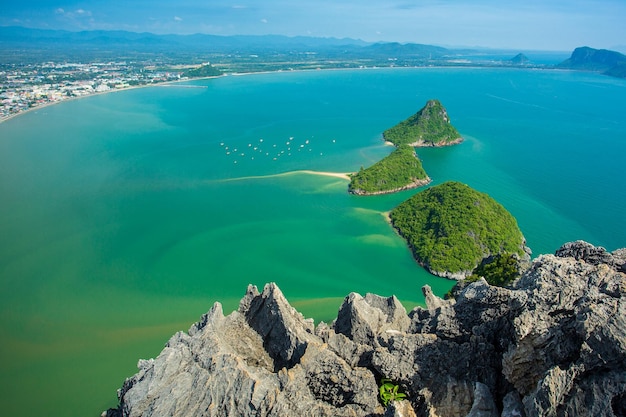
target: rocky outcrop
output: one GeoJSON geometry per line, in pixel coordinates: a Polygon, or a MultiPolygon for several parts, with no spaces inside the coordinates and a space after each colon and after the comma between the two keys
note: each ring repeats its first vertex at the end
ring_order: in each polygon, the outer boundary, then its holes
{"type": "Polygon", "coordinates": [[[238,310],[224,317],[219,302],[185,333],[176,333],[157,358],[139,362],[139,372],[125,382],[119,393],[120,406],[105,413],[111,416],[471,416],[626,416],[626,255],[626,250],[610,253],[581,241],[565,245],[554,255],[541,255],[509,289],[491,286],[481,279],[460,289],[455,300],[442,300],[425,287],[426,308],[416,308],[408,314],[396,297],[350,294],[339,310],[337,319],[330,325],[322,323],[316,326],[292,308],[274,283],[266,285],[262,292],[250,286],[238,310]],[[377,398],[380,378],[391,378],[408,397],[384,408],[377,398]]]}

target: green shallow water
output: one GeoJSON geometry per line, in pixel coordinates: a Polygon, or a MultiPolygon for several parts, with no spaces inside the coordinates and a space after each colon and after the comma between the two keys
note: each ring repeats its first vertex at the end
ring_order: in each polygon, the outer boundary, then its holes
{"type": "Polygon", "coordinates": [[[417,149],[434,184],[456,179],[491,195],[513,213],[535,254],[554,252],[565,241],[584,239],[612,250],[626,245],[626,192],[623,180],[623,157],[626,152],[626,81],[591,74],[568,72],[490,69],[400,69],[396,70],[332,71],[264,74],[206,80],[91,97],[41,109],[0,124],[0,384],[0,406],[7,415],[96,415],[115,403],[115,391],[136,369],[136,359],[156,356],[173,332],[186,329],[216,301],[223,303],[226,314],[236,308],[249,283],[262,287],[268,281],[276,281],[293,305],[309,317],[330,321],[348,292],[395,294],[410,308],[423,302],[420,288],[426,283],[442,296],[453,283],[429,275],[415,264],[403,241],[389,228],[382,214],[417,191],[366,198],[347,195],[344,179],[299,173],[276,175],[301,170],[348,172],[369,165],[391,151],[381,143],[380,132],[418,110],[429,98],[440,98],[466,142],[442,149],[417,149]]]}

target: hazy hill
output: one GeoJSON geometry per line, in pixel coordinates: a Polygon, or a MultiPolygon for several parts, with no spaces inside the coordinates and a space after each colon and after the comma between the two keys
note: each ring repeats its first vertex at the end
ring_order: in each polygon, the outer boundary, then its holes
{"type": "Polygon", "coordinates": [[[530,63],[530,59],[524,54],[523,53],[519,53],[509,61],[514,65],[526,65],[530,63]]]}
{"type": "Polygon", "coordinates": [[[584,46],[574,50],[569,58],[558,65],[557,68],[571,69],[593,71],[599,71],[611,76],[622,77],[626,77],[626,56],[618,52],[604,49],[596,49],[584,46]]]}

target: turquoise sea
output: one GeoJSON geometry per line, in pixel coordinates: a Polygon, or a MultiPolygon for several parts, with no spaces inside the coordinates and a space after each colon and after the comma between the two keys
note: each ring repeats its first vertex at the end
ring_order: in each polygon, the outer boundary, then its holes
{"type": "Polygon", "coordinates": [[[583,239],[611,250],[626,246],[626,189],[624,171],[626,147],[626,80],[586,73],[564,71],[474,68],[428,68],[295,72],[234,76],[131,90],[81,99],[32,111],[0,124],[0,407],[4,416],[95,416],[116,403],[115,390],[136,371],[136,360],[156,356],[173,332],[185,330],[218,300],[227,312],[234,310],[250,283],[260,287],[274,280],[296,308],[317,320],[332,320],[343,298],[351,291],[398,296],[409,309],[423,302],[421,287],[427,283],[441,296],[452,286],[452,282],[431,276],[416,265],[402,239],[393,232],[381,214],[420,190],[385,196],[361,197],[347,195],[345,179],[297,171],[351,172],[374,163],[392,150],[381,141],[381,132],[420,109],[431,97],[441,100],[465,141],[456,147],[417,150],[434,184],[456,179],[492,196],[514,214],[534,254],[552,253],[564,242],[583,239]]]}

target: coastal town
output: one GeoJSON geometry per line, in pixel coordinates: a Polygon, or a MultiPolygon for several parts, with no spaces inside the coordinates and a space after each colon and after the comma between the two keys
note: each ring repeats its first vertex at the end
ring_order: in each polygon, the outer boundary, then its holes
{"type": "Polygon", "coordinates": [[[121,61],[87,63],[47,62],[39,64],[8,64],[0,65],[0,122],[20,113],[34,108],[74,98],[140,86],[175,81],[188,78],[185,72],[199,65],[190,65],[162,66],[151,62],[143,63],[121,61]]]}

